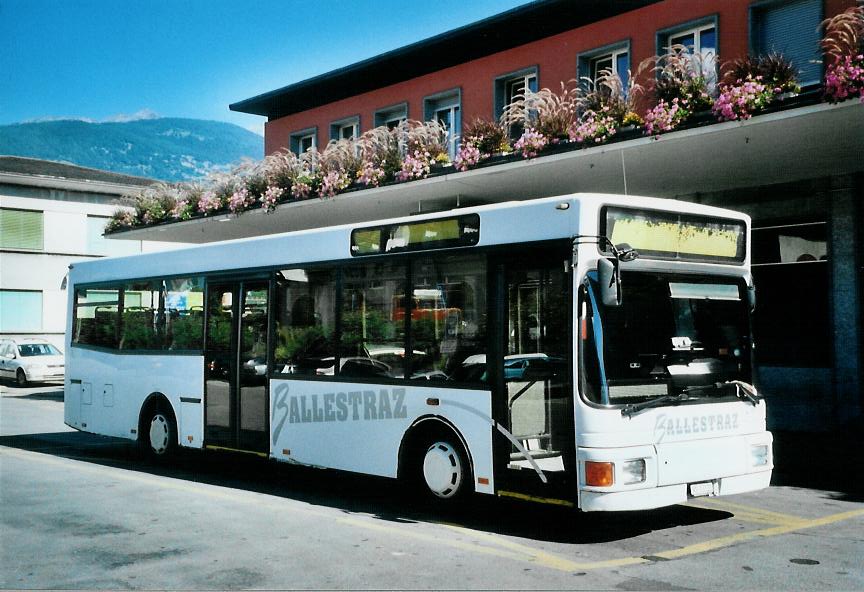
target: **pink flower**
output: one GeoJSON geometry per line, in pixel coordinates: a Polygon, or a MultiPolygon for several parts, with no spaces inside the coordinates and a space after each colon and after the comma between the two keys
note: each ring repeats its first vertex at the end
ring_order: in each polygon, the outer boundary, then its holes
{"type": "Polygon", "coordinates": [[[277,186],[269,186],[260,199],[262,205],[267,213],[273,212],[284,193],[284,189],[277,186]]]}
{"type": "Polygon", "coordinates": [[[202,194],[198,204],[198,210],[206,215],[221,208],[222,204],[220,199],[213,191],[207,191],[202,194]]]}
{"type": "Polygon", "coordinates": [[[469,142],[462,145],[457,153],[454,164],[457,169],[461,171],[466,171],[470,167],[475,165],[482,159],[489,156],[481,153],[479,149],[469,142]]]}
{"type": "Polygon", "coordinates": [[[541,133],[529,127],[525,129],[522,135],[514,146],[515,150],[521,151],[524,158],[534,158],[548,143],[548,139],[541,133]]]}

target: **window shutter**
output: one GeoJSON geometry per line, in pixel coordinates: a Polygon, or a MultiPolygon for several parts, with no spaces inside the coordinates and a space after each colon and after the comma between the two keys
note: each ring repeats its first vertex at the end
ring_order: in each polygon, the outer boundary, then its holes
{"type": "Polygon", "coordinates": [[[799,82],[804,86],[820,82],[822,72],[820,45],[820,23],[822,19],[822,0],[792,0],[757,9],[753,13],[755,52],[762,54],[777,52],[789,59],[798,71],[799,82]]]}
{"type": "Polygon", "coordinates": [[[17,249],[43,250],[43,213],[39,211],[0,209],[0,247],[4,248],[17,249]]]}

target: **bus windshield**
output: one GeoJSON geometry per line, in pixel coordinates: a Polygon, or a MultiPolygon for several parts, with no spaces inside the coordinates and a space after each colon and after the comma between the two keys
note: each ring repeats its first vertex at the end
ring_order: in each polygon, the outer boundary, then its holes
{"type": "Polygon", "coordinates": [[[751,382],[751,343],[744,283],[722,278],[679,276],[639,272],[625,272],[622,277],[624,301],[620,307],[605,307],[598,301],[599,288],[592,279],[582,292],[582,394],[593,403],[617,405],[644,401],[659,396],[692,393],[699,397],[729,395],[727,388],[699,388],[735,380],[751,382]]]}

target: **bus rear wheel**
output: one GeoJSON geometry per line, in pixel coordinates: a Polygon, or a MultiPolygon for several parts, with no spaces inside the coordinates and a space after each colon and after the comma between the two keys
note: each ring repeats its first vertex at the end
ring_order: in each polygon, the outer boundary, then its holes
{"type": "Polygon", "coordinates": [[[142,447],[149,457],[160,460],[169,457],[175,452],[177,445],[177,429],[173,415],[163,404],[152,406],[145,415],[139,440],[142,447]]]}

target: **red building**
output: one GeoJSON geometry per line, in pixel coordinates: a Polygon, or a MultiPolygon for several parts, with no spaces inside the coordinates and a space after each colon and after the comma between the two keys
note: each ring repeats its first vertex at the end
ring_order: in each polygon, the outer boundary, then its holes
{"type": "Polygon", "coordinates": [[[790,58],[799,70],[802,85],[819,84],[822,72],[819,49],[819,22],[855,3],[851,0],[714,0],[705,3],[688,0],[599,0],[589,1],[547,0],[531,3],[484,20],[348,66],[230,105],[233,110],[266,116],[265,149],[268,154],[281,148],[323,147],[330,140],[357,134],[382,124],[404,118],[427,120],[438,114],[455,121],[454,137],[460,133],[460,122],[479,117],[487,119],[497,117],[508,100],[525,87],[558,89],[562,82],[593,75],[601,68],[610,68],[622,74],[674,43],[682,43],[710,57],[712,65],[754,53],[778,51],[790,58]]]}

